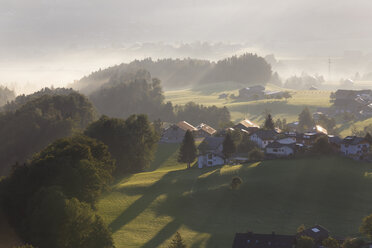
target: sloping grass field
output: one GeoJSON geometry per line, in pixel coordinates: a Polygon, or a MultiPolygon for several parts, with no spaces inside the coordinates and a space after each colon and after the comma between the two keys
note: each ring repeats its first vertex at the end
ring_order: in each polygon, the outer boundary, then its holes
{"type": "MultiPolygon", "coordinates": [[[[239,94],[237,89],[233,90],[232,89],[222,90],[222,86],[217,85],[216,87],[213,85],[186,90],[168,91],[165,92],[166,100],[170,101],[174,104],[184,104],[190,101],[206,105],[215,105],[220,107],[225,106],[230,110],[233,121],[237,121],[246,117],[258,123],[263,122],[263,112],[266,110],[278,118],[286,118],[288,122],[297,120],[299,114],[306,105],[314,112],[319,107],[326,107],[330,106],[329,98],[331,91],[320,90],[316,91],[305,90],[297,91],[289,90],[293,98],[276,100],[267,100],[249,101],[245,102],[228,99],[218,99],[218,96],[222,93],[235,94],[236,97],[239,94]],[[213,90],[209,88],[213,86],[213,90]]],[[[269,85],[265,88],[272,91],[279,90],[287,90],[274,85],[269,85]]]]}
{"type": "Polygon", "coordinates": [[[177,163],[177,154],[179,146],[174,144],[160,144],[154,161],[148,171],[125,177],[114,185],[112,191],[103,196],[98,205],[98,212],[113,231],[116,247],[166,247],[175,232],[179,231],[189,247],[231,247],[235,232],[251,231],[265,233],[275,232],[285,234],[293,234],[300,224],[311,225],[322,224],[336,236],[349,236],[356,235],[363,217],[372,213],[372,164],[362,163],[338,157],[315,157],[306,159],[276,160],[240,165],[200,169],[194,168],[187,170],[186,165],[177,163]],[[233,176],[242,177],[243,183],[239,190],[231,190],[229,185],[233,176]]]}

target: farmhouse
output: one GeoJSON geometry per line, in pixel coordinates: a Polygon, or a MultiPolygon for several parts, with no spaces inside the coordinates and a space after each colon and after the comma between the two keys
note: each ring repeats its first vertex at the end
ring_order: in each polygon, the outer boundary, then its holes
{"type": "Polygon", "coordinates": [[[206,137],[203,141],[199,146],[198,148],[199,152],[198,159],[198,167],[201,168],[219,165],[223,165],[225,161],[222,153],[223,149],[223,145],[224,137],[206,137]]]}
{"type": "Polygon", "coordinates": [[[259,126],[247,119],[245,119],[243,120],[234,126],[234,129],[242,131],[243,130],[249,133],[251,133],[257,131],[259,128],[259,126]]]}
{"type": "Polygon", "coordinates": [[[250,140],[254,142],[262,149],[264,149],[268,144],[272,142],[276,139],[278,134],[276,131],[272,130],[264,130],[262,129],[255,132],[250,136],[250,140]]]}
{"type": "Polygon", "coordinates": [[[355,159],[362,159],[368,154],[370,145],[369,144],[363,137],[349,136],[345,138],[344,138],[341,144],[341,153],[346,156],[355,159]]]}
{"type": "Polygon", "coordinates": [[[199,138],[205,137],[209,137],[214,135],[217,131],[213,128],[206,124],[202,123],[196,127],[197,131],[195,132],[195,136],[199,138]]]}
{"type": "Polygon", "coordinates": [[[180,143],[182,142],[186,132],[188,130],[194,133],[195,132],[198,130],[193,126],[185,121],[181,121],[180,123],[174,124],[169,127],[164,131],[160,141],[166,143],[180,143]]]}
{"type": "Polygon", "coordinates": [[[263,99],[265,95],[265,87],[260,85],[255,85],[257,86],[252,86],[248,88],[244,88],[239,90],[239,97],[240,99],[251,100],[256,100],[263,99]]]}
{"type": "Polygon", "coordinates": [[[293,248],[296,243],[296,235],[279,235],[274,233],[270,234],[258,234],[249,232],[247,233],[236,233],[233,243],[233,248],[293,248]]]}
{"type": "Polygon", "coordinates": [[[267,156],[276,157],[284,157],[293,156],[295,152],[295,148],[296,144],[295,143],[287,144],[283,144],[276,141],[269,144],[265,147],[265,153],[267,156]]]}

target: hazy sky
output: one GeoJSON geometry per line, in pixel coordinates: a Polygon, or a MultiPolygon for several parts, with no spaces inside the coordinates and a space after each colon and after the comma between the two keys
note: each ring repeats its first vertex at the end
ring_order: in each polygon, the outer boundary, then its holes
{"type": "MultiPolygon", "coordinates": [[[[280,56],[315,56],[342,55],[343,50],[359,50],[371,53],[372,35],[372,0],[234,0],[230,1],[222,0],[62,0],[1,0],[0,11],[0,60],[0,70],[20,65],[21,69],[36,63],[38,67],[61,63],[63,68],[67,68],[65,62],[80,62],[85,58],[89,58],[88,68],[118,61],[117,57],[111,61],[107,56],[94,57],[87,52],[107,47],[114,48],[144,42],[185,43],[199,41],[234,43],[240,43],[253,50],[264,53],[274,53],[280,56]]],[[[10,80],[8,76],[4,78],[0,76],[0,80],[10,80]]],[[[168,57],[166,49],[163,57],[168,57]]],[[[144,56],[152,53],[147,50],[144,56]]],[[[122,61],[126,60],[124,52],[122,61]]]]}

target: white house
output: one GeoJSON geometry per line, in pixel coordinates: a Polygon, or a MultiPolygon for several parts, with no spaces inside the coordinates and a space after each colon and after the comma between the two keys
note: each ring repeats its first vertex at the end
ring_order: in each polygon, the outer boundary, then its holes
{"type": "Polygon", "coordinates": [[[254,142],[262,149],[264,149],[268,144],[273,142],[276,138],[278,134],[276,131],[272,130],[259,130],[255,132],[250,136],[250,140],[254,142]]]}
{"type": "Polygon", "coordinates": [[[368,154],[370,145],[369,144],[363,137],[349,136],[345,138],[344,138],[342,142],[340,147],[341,153],[345,155],[346,156],[356,159],[361,159],[366,155],[368,154]]]}
{"type": "Polygon", "coordinates": [[[198,148],[199,152],[198,159],[198,167],[200,168],[213,166],[220,165],[224,165],[225,162],[224,157],[222,153],[223,149],[223,145],[224,137],[206,137],[201,144],[200,144],[198,148]]]}
{"type": "Polygon", "coordinates": [[[295,154],[295,145],[294,143],[290,144],[282,144],[278,142],[271,142],[273,143],[268,144],[265,149],[265,152],[267,155],[279,157],[287,157],[295,154]]]}

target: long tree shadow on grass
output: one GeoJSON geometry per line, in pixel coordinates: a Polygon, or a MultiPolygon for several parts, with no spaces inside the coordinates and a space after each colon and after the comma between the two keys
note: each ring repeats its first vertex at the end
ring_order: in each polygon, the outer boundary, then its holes
{"type": "Polygon", "coordinates": [[[154,171],[156,170],[170,158],[176,153],[180,146],[180,144],[168,143],[159,143],[158,146],[155,156],[155,159],[151,164],[147,171],[154,171]]]}

